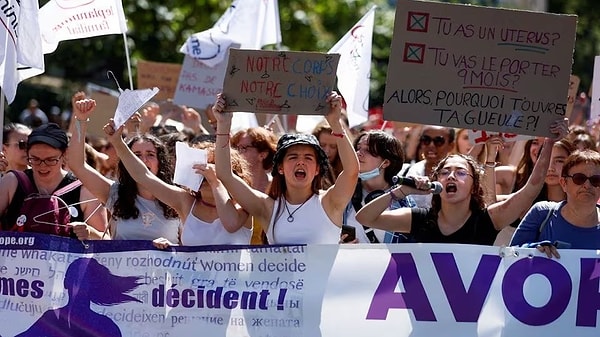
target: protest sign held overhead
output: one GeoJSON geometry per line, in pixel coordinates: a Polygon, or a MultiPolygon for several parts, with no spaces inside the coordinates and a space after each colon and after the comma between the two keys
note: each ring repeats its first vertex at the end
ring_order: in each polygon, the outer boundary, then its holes
{"type": "Polygon", "coordinates": [[[160,90],[153,99],[158,100],[165,100],[174,98],[177,83],[182,66],[178,64],[159,62],[153,62],[141,60],[138,60],[137,67],[137,88],[141,89],[148,88],[158,87],[160,90]]]}
{"type": "Polygon", "coordinates": [[[549,125],[555,120],[566,116],[568,91],[576,26],[576,16],[521,11],[473,6],[404,0],[398,3],[384,101],[384,119],[390,120],[513,133],[544,136],[549,135],[549,125]]]}
{"type": "Polygon", "coordinates": [[[216,95],[223,90],[223,84],[227,63],[226,61],[217,64],[213,67],[208,66],[203,62],[189,55],[185,55],[184,61],[181,70],[177,84],[173,101],[177,104],[196,107],[203,108],[214,103],[216,95]]]}
{"type": "Polygon", "coordinates": [[[227,103],[226,111],[240,111],[274,113],[323,115],[326,111],[326,97],[334,88],[336,72],[340,55],[311,52],[266,51],[231,49],[225,77],[223,90],[227,103]]]}

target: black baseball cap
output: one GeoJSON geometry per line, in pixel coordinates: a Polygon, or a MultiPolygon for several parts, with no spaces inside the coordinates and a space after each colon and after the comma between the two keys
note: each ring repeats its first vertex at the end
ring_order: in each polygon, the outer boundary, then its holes
{"type": "Polygon", "coordinates": [[[32,131],[28,138],[27,145],[28,143],[28,149],[35,144],[46,144],[53,147],[61,150],[65,150],[68,146],[68,138],[66,132],[60,128],[57,124],[53,123],[49,123],[38,127],[32,131]]]}
{"type": "Polygon", "coordinates": [[[310,134],[283,134],[278,141],[276,152],[273,159],[272,175],[275,176],[279,174],[277,166],[282,161],[287,149],[295,145],[309,145],[315,148],[318,157],[319,169],[319,173],[321,176],[325,174],[329,167],[329,161],[327,155],[314,135],[310,134]]]}

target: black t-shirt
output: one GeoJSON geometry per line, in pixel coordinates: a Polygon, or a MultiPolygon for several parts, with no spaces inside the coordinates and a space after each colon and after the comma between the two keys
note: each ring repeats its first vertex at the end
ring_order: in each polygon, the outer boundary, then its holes
{"type": "Polygon", "coordinates": [[[452,234],[448,235],[441,234],[433,209],[429,208],[412,208],[411,234],[416,242],[427,243],[453,243],[468,244],[493,245],[498,233],[488,213],[487,209],[473,212],[464,225],[452,234]]]}
{"type": "MultiPolygon", "coordinates": [[[[20,212],[21,207],[26,197],[25,192],[19,184],[14,195],[5,213],[1,219],[3,230],[11,230],[15,224],[20,212]]],[[[79,204],[80,198],[81,186],[79,186],[74,189],[60,196],[60,198],[64,200],[67,205],[75,205],[73,206],[77,211],[77,216],[71,216],[71,222],[82,221],[84,220],[83,212],[79,204]]],[[[70,171],[58,185],[56,189],[57,190],[69,184],[77,179],[70,171]]],[[[37,187],[34,182],[33,177],[33,172],[30,168],[24,171],[32,183],[33,188],[37,191],[37,187]]]]}

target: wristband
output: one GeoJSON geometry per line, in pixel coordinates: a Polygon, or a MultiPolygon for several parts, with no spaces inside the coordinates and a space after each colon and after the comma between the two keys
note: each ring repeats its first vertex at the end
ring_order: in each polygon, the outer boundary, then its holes
{"type": "Polygon", "coordinates": [[[496,167],[498,163],[496,162],[486,162],[485,165],[486,168],[494,168],[496,167]]]}
{"type": "Polygon", "coordinates": [[[343,131],[340,133],[336,133],[332,131],[331,134],[333,136],[338,138],[342,138],[346,135],[345,131],[343,131]]]}

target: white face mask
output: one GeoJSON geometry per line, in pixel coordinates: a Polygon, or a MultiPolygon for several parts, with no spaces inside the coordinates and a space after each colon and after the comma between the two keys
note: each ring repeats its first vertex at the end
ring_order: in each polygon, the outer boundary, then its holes
{"type": "Polygon", "coordinates": [[[364,181],[372,179],[380,175],[380,169],[383,164],[383,161],[378,167],[366,172],[359,173],[359,178],[364,181]]]}

